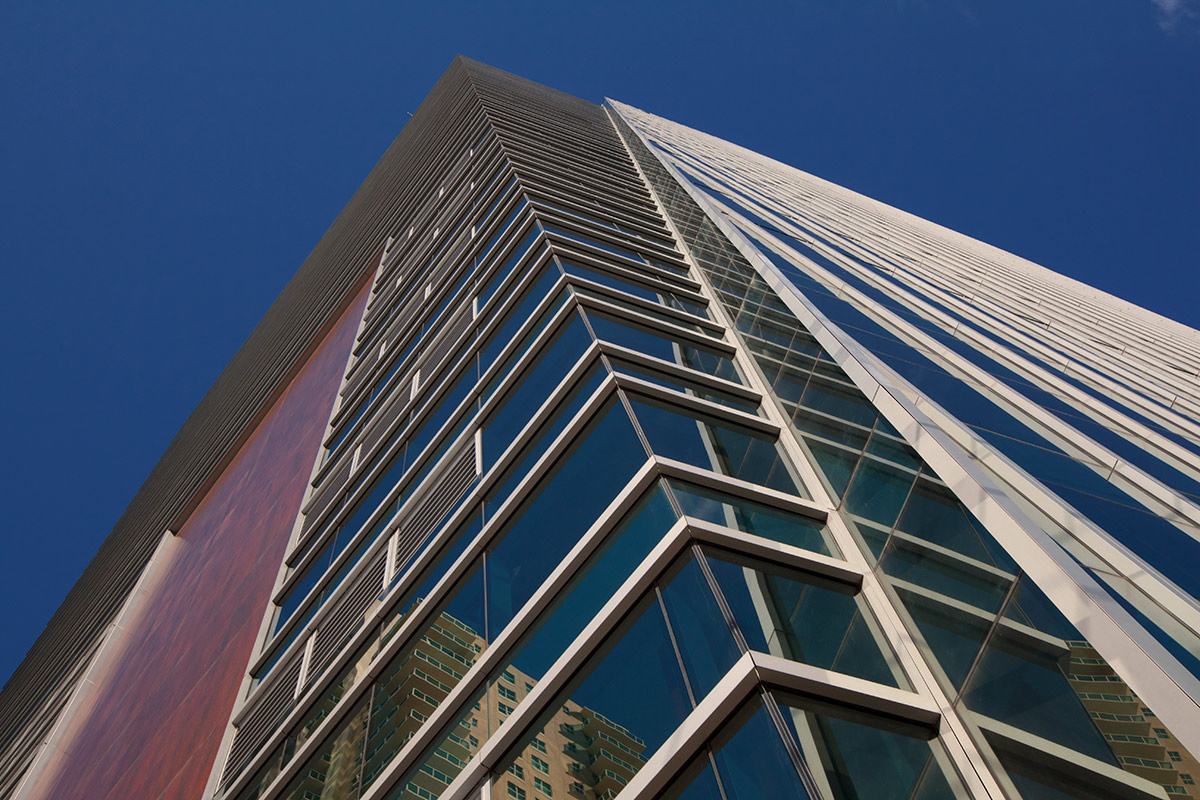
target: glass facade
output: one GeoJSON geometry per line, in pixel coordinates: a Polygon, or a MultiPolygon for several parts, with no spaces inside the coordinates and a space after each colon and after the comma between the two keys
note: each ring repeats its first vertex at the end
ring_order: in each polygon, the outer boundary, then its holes
{"type": "MultiPolygon", "coordinates": [[[[238,800],[459,799],[480,791],[515,798],[709,797],[914,798],[1157,797],[1190,793],[1180,768],[1196,726],[1189,659],[1189,589],[1188,473],[1165,445],[1188,434],[1184,423],[1117,470],[1102,452],[1118,435],[1081,394],[1058,393],[991,347],[1003,337],[922,278],[923,306],[876,275],[922,241],[933,259],[964,250],[959,239],[932,242],[846,200],[788,182],[788,169],[620,104],[593,106],[480,67],[472,76],[489,124],[470,137],[456,185],[429,187],[423,213],[440,224],[399,224],[390,237],[291,555],[215,794],[238,800]],[[1122,569],[1129,560],[1153,566],[1158,549],[1185,557],[1135,574],[1122,569]],[[951,318],[972,336],[946,332],[951,318]]],[[[1112,391],[1102,413],[1164,417],[1112,391]]]]}
{"type": "Polygon", "coordinates": [[[207,794],[219,800],[368,800],[750,798],[1153,798],[1193,795],[1200,739],[1200,583],[1200,418],[1195,389],[1200,337],[1016,258],[731,145],[619,103],[591,104],[463,59],[451,71],[471,92],[438,126],[445,170],[411,186],[387,229],[359,331],[266,616],[207,794]]]}

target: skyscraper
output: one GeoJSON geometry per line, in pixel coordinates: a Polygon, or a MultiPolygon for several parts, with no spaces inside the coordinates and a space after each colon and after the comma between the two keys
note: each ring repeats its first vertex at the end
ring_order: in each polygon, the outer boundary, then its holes
{"type": "Polygon", "coordinates": [[[190,419],[2,695],[0,789],[6,798],[439,799],[499,796],[519,800],[697,798],[1139,798],[1194,795],[1200,766],[1198,554],[1198,333],[1035,265],[745,150],[612,100],[597,106],[461,58],[451,66],[190,419]]]}

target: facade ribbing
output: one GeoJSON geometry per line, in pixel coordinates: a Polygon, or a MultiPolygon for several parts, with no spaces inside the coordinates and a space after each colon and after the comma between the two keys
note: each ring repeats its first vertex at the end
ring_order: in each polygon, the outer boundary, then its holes
{"type": "MultiPolygon", "coordinates": [[[[598,106],[462,58],[456,60],[296,278],[319,311],[268,314],[274,350],[303,353],[317,330],[333,330],[317,353],[346,360],[333,384],[283,392],[280,374],[321,375],[315,357],[262,355],[261,394],[281,396],[325,433],[304,441],[304,497],[284,504],[275,582],[231,614],[257,633],[240,685],[199,677],[214,710],[178,743],[148,722],[122,727],[114,719],[149,719],[169,688],[140,695],[127,667],[152,650],[117,646],[90,622],[39,647],[38,668],[64,670],[35,724],[8,717],[6,797],[169,797],[229,800],[371,800],[747,798],[1142,798],[1196,795],[1200,745],[1200,544],[1200,334],[1021,259],[720,140],[612,100],[598,106]],[[347,304],[352,275],[369,276],[369,298],[347,304]],[[349,307],[339,325],[318,320],[349,307]]],[[[227,456],[196,462],[194,484],[163,503],[176,531],[199,530],[221,487],[243,485],[234,439],[227,456]]],[[[112,587],[134,642],[188,586],[121,544],[144,592],[112,587]]],[[[283,424],[246,408],[230,418],[251,444],[283,424]]],[[[256,476],[283,474],[282,465],[256,459],[256,476]]]]}

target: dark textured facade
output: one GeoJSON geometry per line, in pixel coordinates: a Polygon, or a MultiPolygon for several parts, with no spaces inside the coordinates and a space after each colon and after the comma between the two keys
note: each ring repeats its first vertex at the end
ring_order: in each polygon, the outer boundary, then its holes
{"type": "Polygon", "coordinates": [[[0,797],[363,800],[750,798],[1141,798],[1197,795],[1200,518],[1200,337],[1196,332],[1004,253],[732,145],[613,101],[598,106],[461,58],[451,66],[181,432],[0,699],[0,797]]]}

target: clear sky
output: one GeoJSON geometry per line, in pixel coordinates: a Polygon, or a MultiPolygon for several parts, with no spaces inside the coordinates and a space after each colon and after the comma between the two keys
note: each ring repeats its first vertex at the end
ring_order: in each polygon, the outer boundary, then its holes
{"type": "Polygon", "coordinates": [[[558,3],[62,3],[9,0],[0,7],[0,270],[0,339],[8,378],[1,399],[8,451],[0,476],[4,513],[0,534],[0,681],[8,677],[85,566],[176,431],[451,60],[458,52],[593,101],[613,97],[724,138],[991,243],[1194,326],[1200,326],[1197,236],[1200,231],[1200,0],[795,0],[778,3],[649,2],[558,3]]]}

